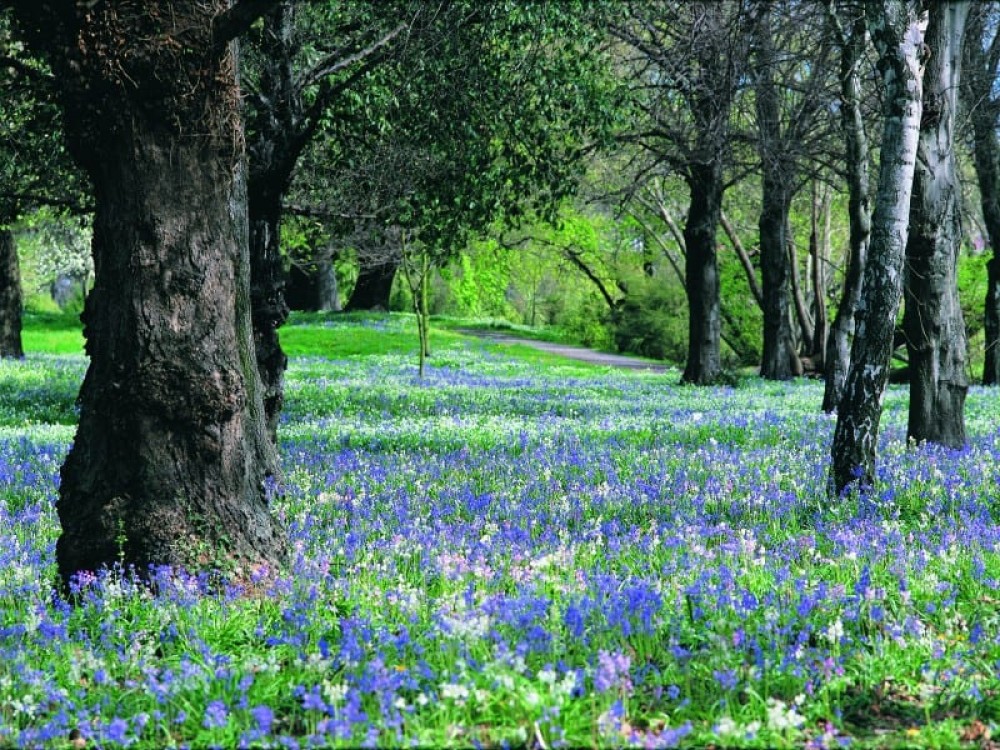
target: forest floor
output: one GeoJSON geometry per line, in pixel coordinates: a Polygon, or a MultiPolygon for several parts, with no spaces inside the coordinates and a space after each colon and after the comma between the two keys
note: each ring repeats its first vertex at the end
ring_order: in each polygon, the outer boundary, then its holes
{"type": "Polygon", "coordinates": [[[654,372],[666,372],[674,368],[666,364],[624,355],[609,353],[583,347],[537,340],[509,335],[500,331],[480,329],[462,328],[455,332],[488,340],[500,344],[516,344],[530,347],[545,352],[594,365],[633,370],[648,370],[654,372]]]}

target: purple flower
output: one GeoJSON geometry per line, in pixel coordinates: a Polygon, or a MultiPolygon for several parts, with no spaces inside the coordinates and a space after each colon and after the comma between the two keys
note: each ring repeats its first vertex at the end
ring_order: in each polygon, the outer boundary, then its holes
{"type": "Polygon", "coordinates": [[[228,720],[228,712],[224,702],[216,700],[209,703],[206,709],[202,724],[204,728],[208,729],[219,728],[225,726],[228,720]]]}
{"type": "Polygon", "coordinates": [[[723,690],[728,691],[735,689],[738,683],[738,676],[733,670],[714,670],[713,675],[723,690]]]}
{"type": "Polygon", "coordinates": [[[315,685],[311,690],[307,691],[302,697],[302,705],[305,710],[313,710],[321,712],[325,712],[327,707],[320,694],[319,688],[315,685]]]}
{"type": "Polygon", "coordinates": [[[269,733],[275,717],[272,709],[266,705],[257,705],[250,712],[257,725],[257,730],[264,734],[269,733]]]}
{"type": "Polygon", "coordinates": [[[597,691],[602,693],[612,689],[620,688],[627,693],[631,692],[632,684],[628,674],[631,664],[631,658],[627,655],[619,652],[614,654],[601,650],[598,655],[598,665],[594,677],[594,684],[597,691]]]}
{"type": "Polygon", "coordinates": [[[128,721],[122,718],[116,717],[106,726],[106,736],[109,741],[116,744],[127,744],[127,733],[129,726],[128,721]]]}

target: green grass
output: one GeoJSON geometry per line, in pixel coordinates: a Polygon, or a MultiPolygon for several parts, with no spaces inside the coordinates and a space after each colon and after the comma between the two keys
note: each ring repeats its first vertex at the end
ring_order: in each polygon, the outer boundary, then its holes
{"type": "Polygon", "coordinates": [[[465,318],[441,315],[432,317],[432,327],[436,326],[447,330],[462,329],[474,329],[499,332],[522,338],[552,343],[575,345],[580,343],[577,339],[567,332],[560,328],[550,326],[540,327],[517,324],[501,319],[489,318],[485,319],[471,318],[465,318]]]}
{"type": "Polygon", "coordinates": [[[82,333],[82,325],[77,315],[58,312],[26,312],[23,317],[22,342],[25,353],[66,354],[81,354],[84,350],[84,341],[82,333]]]}
{"type": "MultiPolygon", "coordinates": [[[[334,360],[389,355],[412,356],[415,363],[418,355],[417,322],[412,314],[398,313],[293,313],[279,334],[282,347],[288,356],[303,357],[321,357],[334,360]]],[[[471,342],[489,352],[540,365],[553,366],[566,366],[570,361],[563,357],[538,350],[524,344],[506,344],[480,340],[454,331],[459,325],[439,326],[440,320],[433,319],[430,332],[431,360],[437,361],[438,356],[462,349],[471,342]]],[[[571,365],[583,372],[602,371],[606,368],[575,361],[571,365]]],[[[467,327],[489,329],[491,321],[478,325],[473,321],[466,321],[467,327]]],[[[520,329],[511,329],[511,335],[522,336],[520,329]]],[[[534,335],[535,340],[545,340],[539,335],[534,335]]]]}
{"type": "MultiPolygon", "coordinates": [[[[320,357],[333,360],[392,355],[412,356],[416,362],[418,344],[415,316],[404,313],[310,313],[294,312],[279,333],[282,347],[289,357],[320,357]]],[[[29,354],[73,355],[85,352],[82,328],[78,315],[54,312],[28,312],[24,315],[22,336],[24,351],[29,354]]],[[[499,321],[434,317],[430,334],[431,355],[463,347],[473,338],[455,331],[460,328],[503,331],[517,337],[553,343],[578,344],[557,329],[530,328],[499,321]]],[[[605,367],[574,361],[521,344],[480,341],[479,345],[486,351],[542,366],[571,366],[583,373],[605,371],[605,367]]]]}

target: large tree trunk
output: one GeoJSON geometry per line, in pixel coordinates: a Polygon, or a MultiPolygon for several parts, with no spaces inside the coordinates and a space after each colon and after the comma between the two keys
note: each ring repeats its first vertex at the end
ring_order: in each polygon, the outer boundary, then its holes
{"type": "Polygon", "coordinates": [[[901,0],[870,0],[867,7],[870,32],[877,48],[884,92],[883,119],[879,180],[868,261],[865,268],[857,326],[843,396],[838,407],[838,416],[831,451],[830,489],[838,495],[854,483],[864,490],[874,485],[877,442],[884,393],[888,378],[896,318],[902,293],[902,274],[922,105],[921,55],[923,40],[918,3],[901,0]]]}
{"type": "Polygon", "coordinates": [[[715,162],[705,165],[693,165],[689,179],[690,201],[684,229],[686,256],[685,286],[689,311],[689,331],[687,361],[681,382],[702,385],[717,383],[722,374],[720,346],[721,323],[720,306],[720,283],[717,262],[716,238],[721,212],[723,186],[721,164],[715,162]]]}
{"type": "Polygon", "coordinates": [[[760,376],[766,379],[785,380],[802,371],[795,347],[791,302],[791,275],[788,232],[794,167],[784,146],[781,130],[781,110],[774,78],[774,52],[771,28],[771,5],[762,1],[754,33],[759,68],[756,73],[755,94],[758,129],[758,148],[763,176],[761,212],[759,218],[763,305],[763,343],[760,376]]]}
{"type": "Polygon", "coordinates": [[[955,448],[965,445],[964,403],[968,386],[966,371],[967,344],[964,319],[958,297],[957,264],[961,243],[960,194],[954,136],[961,63],[961,52],[968,2],[953,2],[932,5],[925,43],[933,52],[924,74],[924,101],[910,215],[910,230],[906,248],[905,299],[904,325],[909,357],[910,387],[908,438],[916,442],[928,441],[955,448]]]}
{"type": "Polygon", "coordinates": [[[73,3],[16,6],[30,39],[49,56],[66,110],[65,123],[70,150],[91,177],[95,193],[94,235],[95,284],[83,313],[90,364],[80,394],[80,420],[75,440],[63,467],[57,508],[62,528],[56,551],[59,573],[67,583],[75,573],[122,561],[144,576],[154,564],[218,570],[242,578],[258,565],[279,565],[287,553],[286,535],[268,510],[264,479],[276,469],[276,453],[267,435],[260,380],[255,364],[250,311],[248,228],[243,143],[234,54],[213,38],[213,22],[229,3],[191,2],[116,4],[104,3],[83,12],[73,3]]]}
{"type": "Polygon", "coordinates": [[[21,337],[22,325],[22,297],[19,267],[14,234],[8,229],[0,229],[0,357],[20,358],[24,356],[21,337]]]}
{"type": "Polygon", "coordinates": [[[983,48],[984,21],[983,14],[990,10],[990,6],[973,7],[969,17],[963,74],[962,95],[972,123],[974,140],[973,156],[981,200],[981,206],[992,255],[987,265],[987,292],[984,311],[985,359],[982,381],[984,385],[1000,385],[1000,254],[1000,144],[997,137],[997,112],[993,91],[997,68],[996,58],[988,58],[983,48]]]}
{"type": "Polygon", "coordinates": [[[856,311],[858,307],[871,230],[870,187],[868,160],[868,144],[861,104],[861,87],[860,66],[864,56],[866,32],[864,16],[859,14],[853,21],[849,32],[843,29],[836,14],[831,12],[830,19],[841,45],[841,119],[846,148],[845,163],[848,191],[850,236],[846,270],[841,298],[828,337],[824,362],[826,378],[822,408],[827,414],[836,410],[842,395],[850,360],[850,339],[854,332],[856,311]]]}
{"type": "Polygon", "coordinates": [[[398,258],[383,262],[371,263],[362,263],[358,278],[347,304],[344,308],[344,312],[363,311],[388,310],[393,283],[399,266],[398,258]]]}
{"type": "Polygon", "coordinates": [[[787,230],[790,205],[786,179],[765,175],[761,214],[759,219],[763,304],[763,347],[760,374],[764,379],[783,380],[791,378],[800,368],[796,366],[798,358],[795,350],[792,311],[790,306],[791,285],[787,230]]]}
{"type": "Polygon", "coordinates": [[[334,267],[332,250],[327,249],[319,252],[312,260],[305,263],[292,265],[289,275],[286,296],[289,307],[294,310],[311,311],[328,311],[339,312],[341,308],[338,284],[334,267]]]}

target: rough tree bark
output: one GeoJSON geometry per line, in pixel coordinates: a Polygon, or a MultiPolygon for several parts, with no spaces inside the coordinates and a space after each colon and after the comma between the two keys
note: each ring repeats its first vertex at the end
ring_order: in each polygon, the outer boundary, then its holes
{"type": "Polygon", "coordinates": [[[963,39],[969,2],[954,1],[932,5],[924,43],[932,52],[924,73],[924,101],[914,179],[906,254],[904,327],[909,357],[910,385],[908,438],[916,442],[928,441],[955,448],[965,445],[964,403],[968,386],[966,371],[967,344],[964,319],[958,296],[957,264],[961,243],[960,207],[961,197],[954,139],[963,39]]]}
{"type": "Polygon", "coordinates": [[[686,365],[681,382],[701,385],[711,384],[718,381],[722,373],[720,347],[721,325],[720,302],[720,283],[717,261],[716,235],[720,219],[723,193],[722,163],[717,160],[706,165],[692,165],[688,181],[690,201],[684,228],[684,240],[686,251],[685,285],[689,311],[689,333],[686,365]]]}
{"type": "Polygon", "coordinates": [[[11,229],[0,229],[0,357],[11,358],[24,358],[21,334],[22,328],[22,299],[20,275],[15,239],[11,229]]]}
{"type": "Polygon", "coordinates": [[[264,478],[276,469],[276,454],[267,434],[252,341],[244,154],[235,59],[230,45],[213,34],[213,26],[229,28],[228,2],[126,2],[88,6],[68,1],[39,4],[28,0],[13,5],[28,40],[51,60],[60,90],[70,151],[90,175],[95,191],[94,235],[95,285],[85,304],[84,331],[91,360],[80,394],[80,424],[62,471],[57,508],[62,528],[56,551],[59,572],[67,584],[75,573],[122,561],[144,576],[152,565],[222,568],[237,578],[259,565],[278,566],[287,556],[286,534],[268,510],[264,478]]]}
{"type": "MultiPolygon", "coordinates": [[[[1000,58],[1000,47],[994,42],[989,45],[989,55],[984,49],[984,15],[993,7],[985,3],[973,8],[968,17],[961,93],[971,120],[974,140],[973,157],[981,199],[981,206],[992,255],[987,265],[987,290],[984,314],[985,344],[985,360],[982,381],[984,385],[1000,386],[1000,255],[1000,143],[997,136],[997,103],[992,93],[1000,58]]],[[[991,39],[1000,33],[994,29],[991,39]]]]}
{"type": "Polygon", "coordinates": [[[902,294],[902,274],[922,105],[922,71],[923,33],[920,20],[920,3],[909,0],[868,0],[866,7],[869,29],[878,53],[878,64],[883,90],[883,128],[879,176],[868,261],[865,270],[850,363],[831,448],[830,491],[839,495],[855,483],[864,491],[874,485],[877,441],[885,389],[888,379],[895,323],[902,294]]]}
{"type": "Polygon", "coordinates": [[[828,336],[825,358],[825,385],[822,409],[828,413],[835,411],[841,399],[850,361],[850,343],[855,329],[855,313],[858,307],[871,230],[870,185],[868,161],[868,143],[861,103],[861,86],[860,67],[865,51],[866,27],[864,14],[857,14],[847,32],[841,25],[837,11],[829,4],[828,16],[841,49],[840,71],[841,85],[841,120],[845,144],[845,166],[848,190],[849,244],[846,271],[841,298],[828,336]]]}
{"type": "Polygon", "coordinates": [[[256,359],[263,387],[263,397],[268,433],[276,444],[277,425],[284,398],[283,383],[288,360],[281,347],[278,330],[288,318],[289,310],[285,297],[285,274],[280,248],[282,198],[288,189],[296,160],[302,147],[298,141],[298,122],[301,104],[293,75],[295,6],[288,2],[277,2],[267,15],[261,36],[259,96],[255,97],[247,150],[249,157],[248,195],[250,252],[251,305],[256,359]]]}

